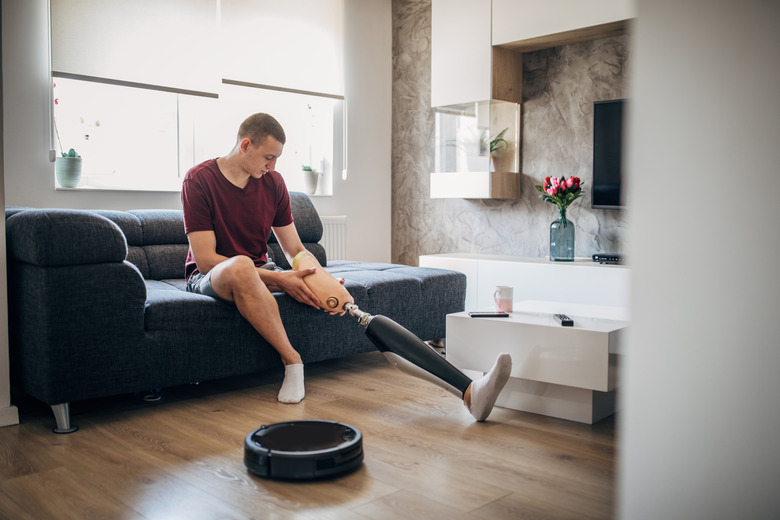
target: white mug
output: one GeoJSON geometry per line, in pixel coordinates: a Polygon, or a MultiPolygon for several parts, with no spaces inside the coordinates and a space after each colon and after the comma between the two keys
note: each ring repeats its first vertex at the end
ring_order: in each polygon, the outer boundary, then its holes
{"type": "Polygon", "coordinates": [[[513,287],[509,286],[497,286],[493,294],[496,310],[503,311],[509,313],[513,313],[513,287]]]}

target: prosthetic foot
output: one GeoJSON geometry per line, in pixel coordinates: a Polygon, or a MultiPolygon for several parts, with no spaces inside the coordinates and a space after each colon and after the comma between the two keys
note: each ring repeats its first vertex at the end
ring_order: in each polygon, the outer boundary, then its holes
{"type": "Polygon", "coordinates": [[[329,273],[323,269],[314,256],[309,251],[303,251],[294,256],[292,267],[294,271],[312,268],[316,269],[315,273],[309,275],[304,278],[305,283],[319,299],[321,308],[330,312],[345,312],[344,305],[352,300],[349,293],[338,280],[329,273]]]}

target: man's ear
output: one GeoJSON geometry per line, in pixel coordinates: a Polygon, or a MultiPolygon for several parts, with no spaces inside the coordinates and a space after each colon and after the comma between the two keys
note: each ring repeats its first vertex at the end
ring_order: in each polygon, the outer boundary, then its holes
{"type": "Polygon", "coordinates": [[[240,149],[243,153],[247,152],[252,143],[250,139],[248,138],[243,138],[240,143],[240,149]]]}

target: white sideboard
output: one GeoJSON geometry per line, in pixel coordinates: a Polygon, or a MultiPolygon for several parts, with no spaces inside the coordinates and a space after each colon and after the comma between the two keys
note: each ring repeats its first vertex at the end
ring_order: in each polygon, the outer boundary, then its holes
{"type": "Polygon", "coordinates": [[[508,318],[470,318],[467,311],[447,315],[447,359],[475,379],[488,370],[499,352],[510,352],[513,362],[512,376],[495,403],[499,406],[592,424],[617,411],[618,373],[621,357],[625,354],[622,342],[623,330],[629,326],[629,291],[631,270],[627,266],[600,264],[588,259],[579,259],[572,262],[552,262],[547,258],[535,258],[473,254],[420,255],[419,266],[442,268],[463,272],[467,278],[465,311],[494,309],[493,293],[497,285],[513,286],[514,310],[508,318]],[[565,313],[574,319],[574,327],[563,327],[554,318],[554,313],[565,313]]]}
{"type": "Polygon", "coordinates": [[[630,277],[630,268],[624,265],[600,264],[589,259],[577,259],[572,262],[552,262],[547,258],[538,258],[477,254],[454,253],[449,254],[421,255],[419,259],[419,266],[443,268],[463,272],[467,278],[465,310],[486,310],[494,307],[493,292],[498,285],[508,285],[514,288],[513,298],[517,302],[528,300],[552,301],[605,307],[603,314],[615,319],[628,320],[630,277]]]}
{"type": "Polygon", "coordinates": [[[496,402],[498,406],[591,424],[611,415],[617,410],[618,372],[623,347],[622,336],[629,322],[599,317],[602,308],[545,301],[526,301],[519,304],[508,318],[471,318],[466,311],[447,315],[447,333],[446,356],[448,361],[475,379],[489,370],[499,353],[506,352],[512,356],[512,373],[496,402]],[[564,327],[553,317],[555,312],[564,312],[573,319],[573,326],[564,327]]]}

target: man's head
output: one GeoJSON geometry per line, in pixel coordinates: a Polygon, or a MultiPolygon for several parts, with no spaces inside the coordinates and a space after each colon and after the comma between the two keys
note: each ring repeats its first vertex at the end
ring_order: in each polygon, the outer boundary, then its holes
{"type": "Polygon", "coordinates": [[[237,138],[238,142],[242,141],[243,139],[247,138],[256,146],[261,144],[269,136],[273,138],[284,146],[286,139],[285,133],[282,127],[275,118],[265,113],[257,113],[250,116],[240,125],[237,138]]]}
{"type": "Polygon", "coordinates": [[[283,129],[276,119],[266,113],[257,113],[247,118],[239,127],[236,145],[228,156],[238,160],[239,168],[251,177],[260,178],[266,173],[275,169],[276,161],[282,152],[286,137],[283,129]]]}

